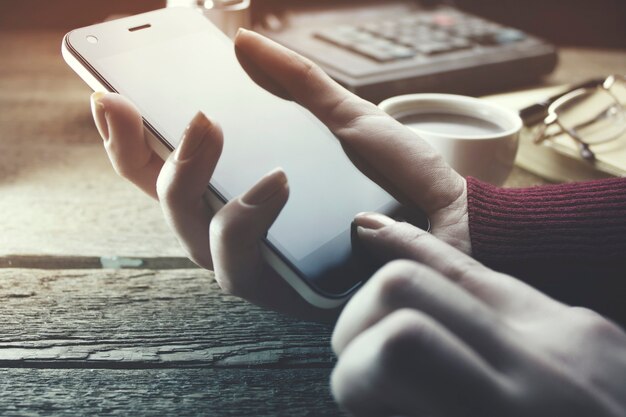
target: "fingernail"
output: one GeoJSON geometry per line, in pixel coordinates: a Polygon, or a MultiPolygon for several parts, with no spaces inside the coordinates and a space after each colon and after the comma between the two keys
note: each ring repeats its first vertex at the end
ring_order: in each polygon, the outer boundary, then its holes
{"type": "Polygon", "coordinates": [[[373,212],[362,212],[364,213],[359,213],[355,216],[354,221],[355,225],[359,228],[374,230],[380,229],[380,228],[391,225],[396,223],[396,221],[382,214],[373,212]]]}
{"type": "Polygon", "coordinates": [[[95,123],[98,130],[101,136],[104,141],[108,141],[109,137],[109,131],[108,124],[106,116],[106,109],[101,99],[107,94],[103,92],[94,92],[91,96],[91,108],[95,123]]]}
{"type": "Polygon", "coordinates": [[[240,35],[246,32],[247,32],[247,30],[243,28],[239,27],[235,36],[236,39],[239,35],[240,35]]]}
{"type": "Polygon", "coordinates": [[[198,112],[187,127],[175,152],[175,159],[179,161],[187,160],[193,156],[202,143],[213,125],[209,119],[202,112],[198,112]]]}
{"type": "Polygon", "coordinates": [[[260,205],[269,200],[278,192],[286,186],[288,181],[285,172],[280,168],[276,168],[262,178],[249,190],[241,197],[241,200],[244,204],[256,206],[260,205]]]}

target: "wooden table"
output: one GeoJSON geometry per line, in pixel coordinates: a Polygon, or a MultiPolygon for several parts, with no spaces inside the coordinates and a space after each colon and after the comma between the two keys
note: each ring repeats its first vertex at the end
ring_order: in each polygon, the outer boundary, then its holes
{"type": "MultiPolygon", "coordinates": [[[[331,326],[299,321],[254,307],[220,292],[210,273],[196,268],[186,259],[162,220],[159,206],[116,176],[108,163],[89,113],[89,89],[65,66],[60,56],[61,32],[0,32],[0,315],[0,414],[23,415],[50,413],[61,415],[109,414],[116,415],[340,415],[329,394],[328,379],[335,360],[329,346],[331,326]]],[[[626,68],[625,52],[565,49],[561,52],[562,64],[549,82],[572,82],[626,68]]],[[[517,169],[507,184],[517,186],[543,183],[542,179],[517,169]]]]}

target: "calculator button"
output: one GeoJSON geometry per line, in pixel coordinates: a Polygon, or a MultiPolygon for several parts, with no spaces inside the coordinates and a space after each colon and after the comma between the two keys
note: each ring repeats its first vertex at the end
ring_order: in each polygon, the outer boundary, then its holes
{"type": "Polygon", "coordinates": [[[398,33],[395,28],[383,28],[378,30],[375,34],[375,35],[389,39],[392,39],[396,37],[398,33]]]}
{"type": "Polygon", "coordinates": [[[336,30],[325,30],[323,31],[319,31],[313,35],[318,38],[326,41],[343,47],[347,47],[351,46],[354,42],[352,34],[336,30]]]}
{"type": "Polygon", "coordinates": [[[446,43],[434,42],[429,43],[415,43],[414,48],[419,52],[426,55],[431,55],[438,54],[450,51],[450,50],[454,49],[450,44],[446,43]]]}
{"type": "Polygon", "coordinates": [[[477,43],[487,46],[494,45],[500,45],[512,43],[520,41],[526,38],[526,35],[519,31],[511,29],[512,30],[503,30],[495,33],[473,36],[470,38],[477,43]]]}
{"type": "Polygon", "coordinates": [[[419,54],[431,56],[471,48],[477,45],[489,46],[502,45],[521,41],[526,38],[525,34],[515,29],[505,28],[500,25],[474,17],[468,16],[450,10],[431,12],[423,12],[389,20],[365,22],[354,25],[341,25],[320,30],[313,36],[379,62],[386,62],[411,58],[419,54]]]}
{"type": "Polygon", "coordinates": [[[415,56],[416,52],[410,48],[405,47],[401,46],[398,46],[393,48],[388,51],[394,58],[400,59],[411,58],[415,56]]]}
{"type": "Polygon", "coordinates": [[[443,27],[449,27],[454,26],[457,22],[456,18],[448,14],[436,14],[433,18],[433,22],[437,25],[443,27]]]}
{"type": "Polygon", "coordinates": [[[415,37],[411,36],[400,36],[394,39],[397,43],[407,46],[413,46],[416,40],[415,37]]]}
{"type": "Polygon", "coordinates": [[[388,49],[384,48],[375,47],[367,44],[357,44],[352,47],[352,50],[372,59],[383,62],[394,60],[394,56],[388,49]]]}
{"type": "Polygon", "coordinates": [[[358,31],[351,34],[350,37],[353,43],[362,43],[373,42],[379,39],[375,36],[367,32],[362,31],[358,31]]]}
{"type": "Polygon", "coordinates": [[[443,31],[432,31],[429,36],[431,40],[440,42],[444,42],[450,40],[450,36],[447,32],[443,31]]]}
{"type": "Polygon", "coordinates": [[[387,39],[373,36],[368,40],[360,41],[359,42],[355,42],[355,45],[359,44],[368,45],[379,48],[383,49],[392,47],[396,44],[395,43],[387,39]]]}
{"type": "Polygon", "coordinates": [[[367,23],[360,26],[360,29],[371,33],[376,33],[381,29],[381,25],[380,24],[376,22],[377,23],[367,23]]]}
{"type": "Polygon", "coordinates": [[[455,38],[449,41],[449,42],[451,46],[454,50],[458,50],[471,48],[473,45],[471,42],[465,39],[461,38],[455,38]]]}
{"type": "Polygon", "coordinates": [[[506,29],[508,30],[503,30],[497,33],[495,36],[496,41],[500,44],[504,44],[516,42],[524,40],[526,36],[523,32],[513,29],[506,29]]]}

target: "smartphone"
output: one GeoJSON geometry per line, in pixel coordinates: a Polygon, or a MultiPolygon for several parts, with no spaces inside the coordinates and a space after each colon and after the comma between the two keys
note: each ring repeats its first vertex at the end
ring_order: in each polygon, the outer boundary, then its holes
{"type": "Polygon", "coordinates": [[[427,227],[427,219],[412,210],[405,210],[393,197],[355,168],[330,130],[308,111],[295,103],[275,96],[257,85],[242,68],[236,57],[233,43],[203,16],[192,9],[168,8],[74,30],[63,38],[62,53],[69,66],[94,90],[120,93],[135,103],[143,116],[146,138],[163,159],[176,147],[187,124],[199,110],[221,124],[224,135],[223,152],[208,187],[207,200],[211,208],[216,211],[233,198],[243,193],[271,169],[282,166],[290,182],[290,198],[262,243],[262,250],[268,263],[308,302],[323,309],[342,305],[371,275],[378,266],[360,252],[351,225],[356,212],[377,211],[395,217],[410,218],[418,226],[427,227]]]}

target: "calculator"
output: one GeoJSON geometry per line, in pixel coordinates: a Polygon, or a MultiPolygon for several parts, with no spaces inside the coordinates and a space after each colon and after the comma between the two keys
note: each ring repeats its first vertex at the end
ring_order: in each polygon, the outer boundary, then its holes
{"type": "Polygon", "coordinates": [[[285,11],[275,18],[274,24],[265,25],[260,29],[266,35],[310,58],[317,63],[338,82],[362,97],[375,102],[400,94],[428,92],[443,92],[479,95],[529,83],[551,72],[557,64],[557,55],[555,47],[544,41],[517,29],[501,25],[437,2],[427,7],[418,2],[382,2],[360,4],[352,2],[341,6],[303,7],[285,11]]]}

